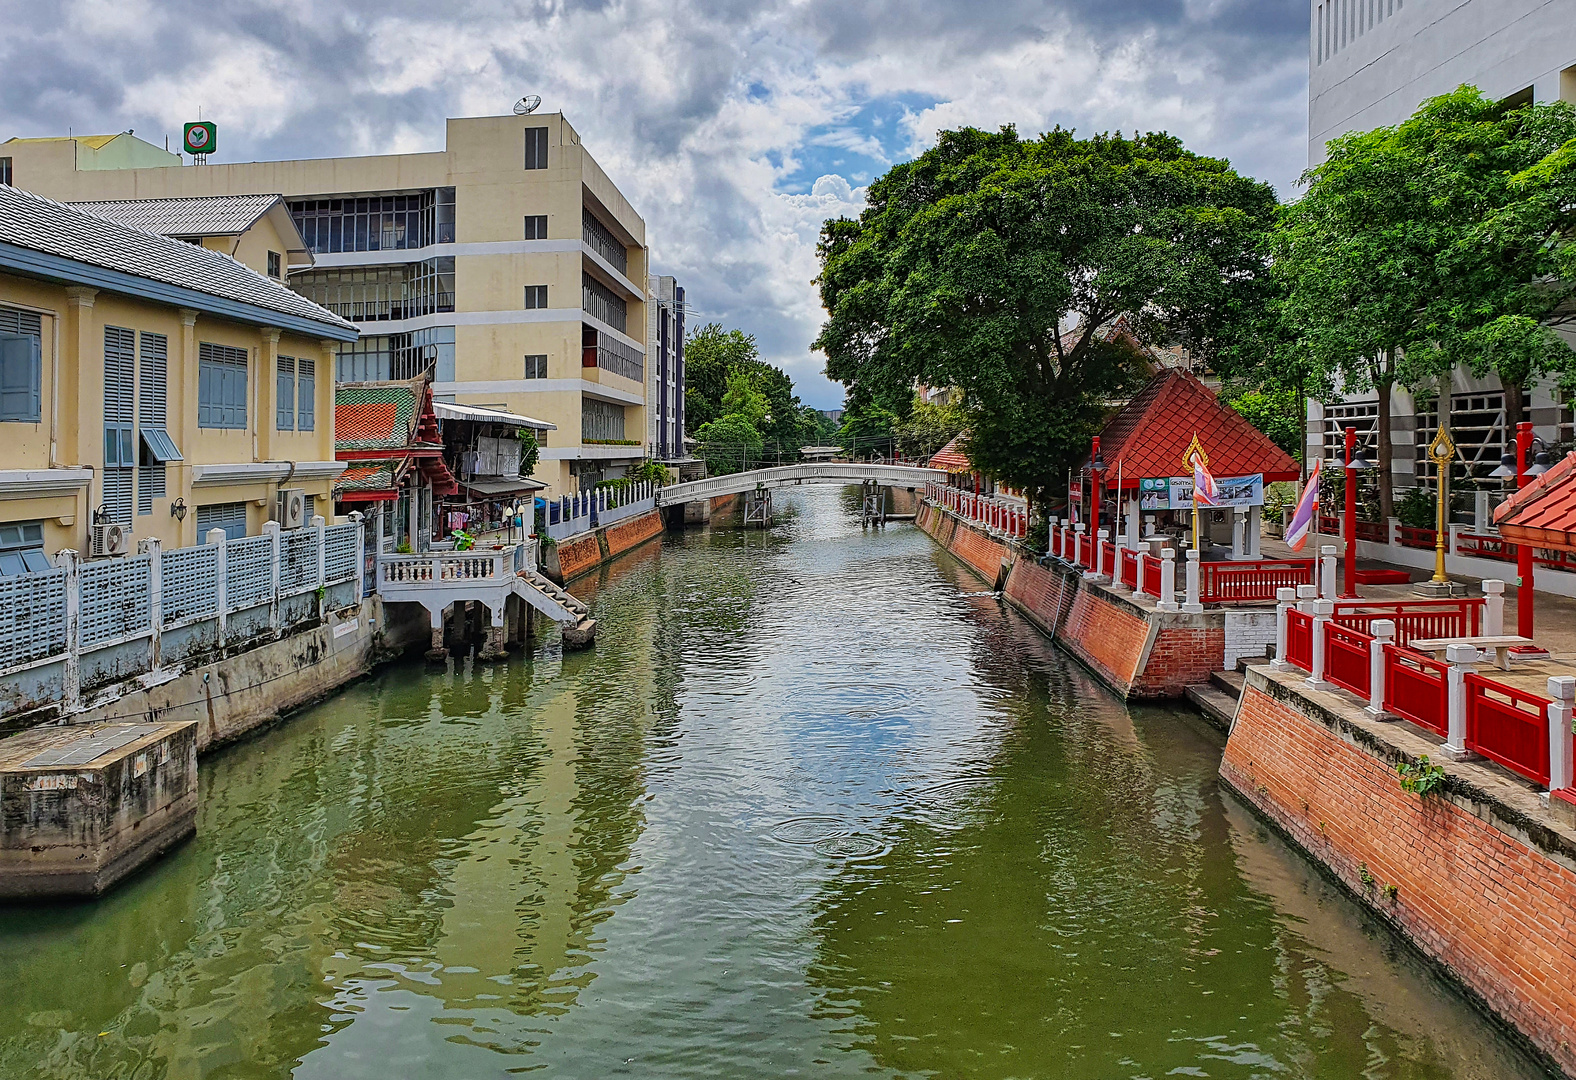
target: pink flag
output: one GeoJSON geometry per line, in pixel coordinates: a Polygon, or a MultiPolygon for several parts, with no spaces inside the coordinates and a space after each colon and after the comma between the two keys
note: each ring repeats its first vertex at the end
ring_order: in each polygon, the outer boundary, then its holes
{"type": "Polygon", "coordinates": [[[1311,534],[1317,513],[1320,473],[1322,466],[1322,459],[1315,461],[1314,467],[1307,480],[1305,489],[1296,507],[1285,538],[1292,551],[1300,551],[1311,534]]]}
{"type": "Polygon", "coordinates": [[[1199,454],[1195,453],[1192,458],[1194,474],[1194,501],[1196,505],[1214,506],[1219,504],[1219,491],[1215,480],[1199,454]]]}

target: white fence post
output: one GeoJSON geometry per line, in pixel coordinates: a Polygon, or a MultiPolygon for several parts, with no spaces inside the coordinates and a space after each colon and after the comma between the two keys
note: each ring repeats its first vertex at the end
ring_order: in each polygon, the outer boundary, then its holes
{"type": "Polygon", "coordinates": [[[264,522],[262,529],[264,535],[271,538],[272,557],[270,563],[270,577],[271,585],[269,601],[269,619],[270,631],[277,634],[281,625],[279,594],[281,550],[281,529],[279,523],[275,521],[264,522]]]}
{"type": "Polygon", "coordinates": [[[1547,691],[1551,700],[1547,710],[1550,742],[1550,791],[1576,786],[1576,780],[1573,776],[1573,734],[1572,729],[1573,707],[1576,703],[1576,676],[1554,676],[1547,680],[1547,691]]]}
{"type": "Polygon", "coordinates": [[[1451,760],[1464,760],[1470,756],[1465,744],[1467,714],[1465,682],[1465,675],[1474,671],[1480,653],[1473,645],[1447,645],[1445,652],[1449,666],[1447,679],[1448,693],[1448,721],[1446,742],[1441,748],[1442,755],[1451,760]]]}
{"type": "Polygon", "coordinates": [[[364,596],[364,569],[365,563],[364,540],[364,515],[359,511],[351,511],[348,516],[349,521],[355,526],[355,540],[354,601],[359,606],[364,596]]]}
{"type": "Polygon", "coordinates": [[[1200,600],[1200,551],[1195,547],[1190,547],[1186,552],[1186,598],[1182,610],[1189,613],[1200,613],[1204,610],[1200,600]]]}
{"type": "Polygon", "coordinates": [[[65,589],[66,639],[65,669],[63,679],[63,710],[68,713],[76,710],[80,703],[80,588],[79,573],[81,562],[80,553],[73,549],[63,549],[56,554],[55,565],[66,571],[65,589]]]}
{"type": "Polygon", "coordinates": [[[1114,590],[1125,591],[1126,587],[1123,581],[1124,555],[1126,548],[1127,537],[1125,532],[1120,530],[1115,533],[1113,557],[1114,564],[1111,570],[1111,583],[1114,590]]]}
{"type": "Polygon", "coordinates": [[[162,567],[161,542],[156,536],[138,540],[138,554],[148,556],[150,560],[149,594],[150,612],[149,672],[154,675],[158,674],[161,664],[162,599],[162,567]]]}
{"type": "Polygon", "coordinates": [[[320,622],[325,618],[327,606],[326,589],[326,520],[320,515],[314,515],[310,523],[315,532],[316,574],[315,586],[317,591],[317,616],[320,622]]]}
{"type": "Polygon", "coordinates": [[[1315,585],[1301,585],[1296,587],[1297,606],[1300,611],[1309,614],[1313,613],[1315,601],[1319,598],[1319,587],[1315,585]]]}
{"type": "Polygon", "coordinates": [[[1156,606],[1159,611],[1175,612],[1179,609],[1175,599],[1175,550],[1167,546],[1160,553],[1161,562],[1159,592],[1159,600],[1156,606]]]}
{"type": "Polygon", "coordinates": [[[1275,656],[1269,665],[1272,671],[1286,671],[1292,668],[1286,659],[1289,617],[1288,612],[1295,606],[1296,589],[1292,587],[1281,587],[1276,590],[1277,607],[1276,612],[1276,637],[1275,656]]]}
{"type": "Polygon", "coordinates": [[[1370,680],[1370,701],[1366,711],[1376,718],[1384,716],[1383,704],[1386,695],[1385,674],[1385,648],[1392,643],[1395,632],[1394,620],[1374,620],[1369,627],[1372,638],[1369,648],[1370,680]]]}
{"type": "Polygon", "coordinates": [[[1492,579],[1485,579],[1482,583],[1485,600],[1482,631],[1485,636],[1499,636],[1503,634],[1504,618],[1504,595],[1505,584],[1502,580],[1492,579]]]}
{"type": "Polygon", "coordinates": [[[1082,537],[1086,528],[1085,524],[1081,522],[1074,524],[1073,550],[1071,562],[1074,567],[1082,565],[1079,559],[1080,549],[1082,545],[1082,537]]]}
{"type": "Polygon", "coordinates": [[[1314,602],[1313,612],[1314,616],[1312,628],[1311,670],[1306,682],[1312,690],[1332,690],[1334,686],[1324,679],[1325,663],[1325,627],[1333,614],[1333,601],[1326,599],[1319,599],[1314,602]]]}
{"type": "Polygon", "coordinates": [[[1135,581],[1134,594],[1140,596],[1145,594],[1146,588],[1146,563],[1145,558],[1148,553],[1145,546],[1135,543],[1134,547],[1135,561],[1135,581]]]}
{"type": "Polygon", "coordinates": [[[1092,569],[1083,576],[1091,580],[1109,580],[1108,573],[1104,566],[1104,547],[1109,535],[1109,529],[1100,528],[1096,530],[1093,538],[1092,569]]]}
{"type": "Polygon", "coordinates": [[[227,535],[222,528],[213,528],[206,533],[205,544],[217,546],[216,563],[216,606],[218,647],[222,649],[226,643],[228,606],[227,589],[227,535]]]}
{"type": "Polygon", "coordinates": [[[1337,580],[1336,576],[1337,554],[1337,548],[1333,545],[1323,545],[1320,549],[1320,565],[1321,571],[1320,578],[1321,596],[1327,599],[1334,600],[1337,596],[1337,580]]]}

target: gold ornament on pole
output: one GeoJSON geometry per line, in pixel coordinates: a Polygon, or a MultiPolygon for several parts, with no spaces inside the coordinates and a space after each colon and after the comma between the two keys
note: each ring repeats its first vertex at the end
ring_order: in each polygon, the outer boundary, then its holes
{"type": "MultiPolygon", "coordinates": [[[[1195,431],[1190,443],[1184,452],[1181,464],[1186,472],[1196,477],[1197,471],[1194,464],[1195,455],[1206,471],[1210,461],[1195,431]]],[[[1201,543],[1201,517],[1199,508],[1198,493],[1196,482],[1193,493],[1193,548],[1202,552],[1201,543]]]]}
{"type": "Polygon", "coordinates": [[[1448,493],[1449,471],[1456,449],[1445,426],[1442,422],[1428,449],[1430,458],[1436,466],[1437,476],[1435,570],[1432,582],[1442,584],[1449,582],[1445,570],[1445,561],[1448,514],[1448,493]]]}

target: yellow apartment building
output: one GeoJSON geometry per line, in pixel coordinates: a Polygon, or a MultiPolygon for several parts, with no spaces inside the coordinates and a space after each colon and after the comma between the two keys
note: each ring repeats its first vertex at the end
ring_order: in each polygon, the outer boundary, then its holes
{"type": "Polygon", "coordinates": [[[194,545],[213,527],[236,537],[255,533],[278,513],[279,491],[299,490],[306,498],[304,518],[331,514],[330,485],[345,466],[335,460],[332,367],[339,349],[359,336],[354,326],[268,277],[204,246],[158,236],[10,187],[0,186],[0,575],[44,568],[42,561],[63,548],[108,555],[109,534],[94,525],[118,525],[120,550],[134,550],[137,537],[157,537],[166,548],[194,545]]]}
{"type": "Polygon", "coordinates": [[[213,196],[282,195],[315,265],[290,274],[291,288],[357,325],[361,338],[338,347],[334,376],[342,383],[410,379],[432,369],[436,399],[524,414],[555,424],[535,473],[556,495],[623,471],[648,453],[646,362],[648,254],[643,221],[558,113],[449,119],[444,150],[426,153],[192,166],[144,142],[139,150],[125,134],[89,154],[77,139],[14,140],[0,144],[0,173],[22,188],[67,201],[190,200],[213,196]]]}

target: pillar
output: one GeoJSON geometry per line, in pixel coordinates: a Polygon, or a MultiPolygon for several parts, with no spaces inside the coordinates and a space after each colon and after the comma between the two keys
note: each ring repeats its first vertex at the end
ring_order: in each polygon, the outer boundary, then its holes
{"type": "Polygon", "coordinates": [[[1369,626],[1372,637],[1369,648],[1370,676],[1370,700],[1366,711],[1377,719],[1386,715],[1383,706],[1386,694],[1385,673],[1385,648],[1392,643],[1395,632],[1394,620],[1376,620],[1369,626]]]}
{"type": "Polygon", "coordinates": [[[448,653],[444,643],[444,610],[440,608],[428,608],[431,620],[431,631],[430,646],[425,655],[429,661],[442,661],[447,659],[448,653]]]}
{"type": "Polygon", "coordinates": [[[1159,590],[1159,599],[1156,610],[1171,612],[1178,611],[1178,606],[1175,600],[1175,549],[1168,547],[1161,551],[1161,564],[1159,590]]]}
{"type": "Polygon", "coordinates": [[[1334,602],[1326,597],[1314,601],[1314,617],[1312,629],[1311,672],[1305,680],[1310,689],[1322,691],[1330,690],[1335,687],[1324,679],[1325,659],[1325,628],[1333,614],[1334,602]]]}
{"type": "Polygon", "coordinates": [[[1549,788],[1551,792],[1576,786],[1576,776],[1573,772],[1573,742],[1572,727],[1573,707],[1576,703],[1576,677],[1557,676],[1548,678],[1547,685],[1548,696],[1551,700],[1547,710],[1550,742],[1550,777],[1549,788]]]}
{"type": "Polygon", "coordinates": [[[1492,579],[1485,579],[1482,583],[1485,600],[1482,633],[1486,636],[1499,636],[1504,634],[1504,594],[1505,584],[1502,580],[1492,579]]]}
{"type": "Polygon", "coordinates": [[[1289,613],[1296,605],[1296,589],[1291,587],[1281,587],[1276,590],[1277,607],[1276,612],[1276,637],[1275,656],[1269,666],[1273,671],[1284,671],[1291,670],[1291,666],[1285,659],[1287,649],[1289,613]]]}
{"type": "Polygon", "coordinates": [[[1197,547],[1190,547],[1186,553],[1186,598],[1181,610],[1190,613],[1202,613],[1203,607],[1200,601],[1200,553],[1197,547]]]}
{"type": "Polygon", "coordinates": [[[1307,614],[1312,614],[1314,603],[1319,597],[1319,590],[1317,585],[1301,585],[1296,587],[1297,606],[1299,610],[1307,614]]]}
{"type": "Polygon", "coordinates": [[[1255,505],[1248,508],[1248,520],[1246,530],[1246,539],[1247,543],[1246,556],[1249,560],[1262,560],[1262,542],[1263,506],[1255,505]]]}
{"type": "Polygon", "coordinates": [[[254,434],[254,453],[257,460],[270,460],[273,456],[273,448],[277,417],[277,369],[278,347],[281,331],[271,326],[259,330],[259,343],[255,400],[258,415],[250,421],[254,434]]]}
{"type": "Polygon", "coordinates": [[[1334,600],[1337,595],[1337,579],[1336,575],[1337,549],[1336,545],[1323,545],[1320,549],[1320,559],[1319,563],[1321,596],[1334,600]]]}
{"type": "Polygon", "coordinates": [[[1105,553],[1104,548],[1110,534],[1108,529],[1099,528],[1095,533],[1092,543],[1093,547],[1092,555],[1090,560],[1092,569],[1084,575],[1085,579],[1100,581],[1110,581],[1109,568],[1105,566],[1105,553]]]}
{"type": "Polygon", "coordinates": [[[1473,672],[1480,653],[1473,645],[1447,645],[1446,660],[1449,665],[1447,677],[1448,687],[1448,718],[1447,739],[1440,749],[1442,755],[1449,760],[1461,761],[1473,756],[1466,748],[1466,691],[1464,681],[1466,674],[1473,672]]]}
{"type": "Polygon", "coordinates": [[[1236,561],[1243,561],[1250,557],[1248,553],[1247,530],[1248,525],[1246,507],[1232,507],[1232,541],[1231,560],[1236,561]]]}

